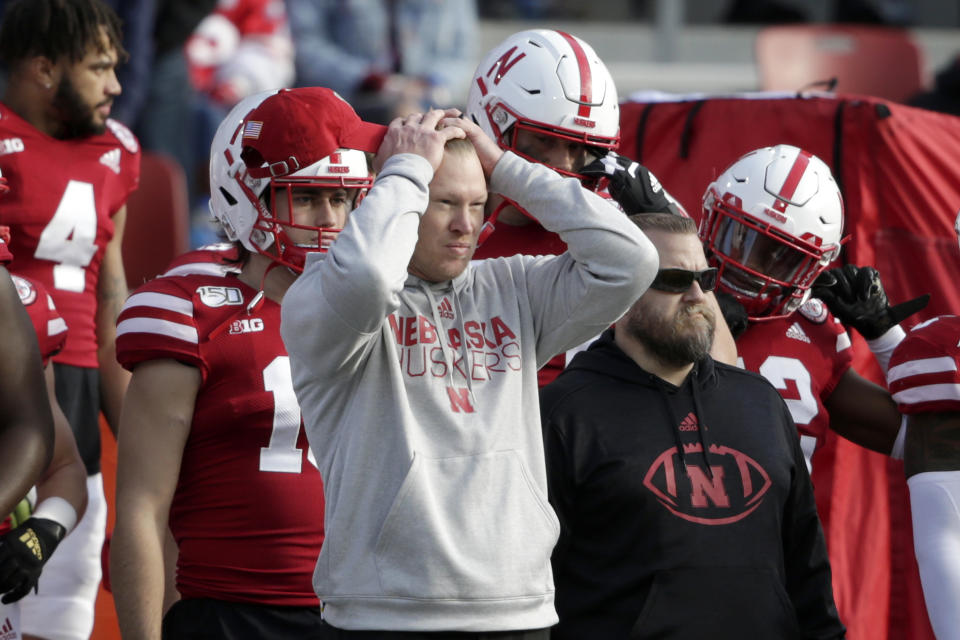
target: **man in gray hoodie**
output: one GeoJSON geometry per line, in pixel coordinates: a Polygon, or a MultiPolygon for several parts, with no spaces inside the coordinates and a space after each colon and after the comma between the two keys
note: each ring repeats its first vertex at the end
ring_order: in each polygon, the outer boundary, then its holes
{"type": "Polygon", "coordinates": [[[392,121],[377,155],[378,178],[323,261],[309,257],[302,276],[289,290],[283,302],[282,334],[290,354],[294,385],[326,489],[326,538],[313,578],[332,636],[392,637],[388,632],[474,632],[499,638],[546,638],[556,618],[550,556],[560,528],[547,501],[536,370],[554,355],[583,342],[615,321],[645,289],[658,269],[655,247],[614,205],[582,187],[580,182],[502,150],[474,123],[454,117],[455,111],[433,111],[392,121]],[[488,189],[517,202],[570,247],[559,256],[520,256],[472,262],[488,189]]]}

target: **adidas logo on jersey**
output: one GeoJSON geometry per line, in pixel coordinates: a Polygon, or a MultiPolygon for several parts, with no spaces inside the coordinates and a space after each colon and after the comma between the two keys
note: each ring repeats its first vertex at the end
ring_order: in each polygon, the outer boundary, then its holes
{"type": "Polygon", "coordinates": [[[103,154],[100,158],[100,163],[103,164],[109,168],[116,174],[120,173],[121,150],[118,147],[103,154]]]}
{"type": "Polygon", "coordinates": [[[794,323],[786,330],[786,337],[807,343],[811,342],[809,338],[798,323],[794,323]]]}
{"type": "Polygon", "coordinates": [[[680,431],[697,431],[699,427],[697,418],[694,413],[690,412],[681,422],[677,429],[680,431]]]}
{"type": "Polygon", "coordinates": [[[452,306],[448,298],[444,297],[440,304],[438,306],[438,314],[441,318],[453,320],[454,318],[454,314],[452,306]]]}
{"type": "Polygon", "coordinates": [[[0,140],[0,155],[4,155],[24,151],[25,147],[21,138],[9,138],[0,140]]]}

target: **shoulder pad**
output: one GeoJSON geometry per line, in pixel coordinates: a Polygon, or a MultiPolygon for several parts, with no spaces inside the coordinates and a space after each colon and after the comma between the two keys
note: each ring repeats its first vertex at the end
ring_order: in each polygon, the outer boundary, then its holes
{"type": "Polygon", "coordinates": [[[826,305],[818,298],[811,298],[799,307],[798,312],[809,321],[816,324],[822,324],[828,319],[828,310],[826,305]]]}
{"type": "Polygon", "coordinates": [[[113,134],[130,153],[135,154],[140,150],[138,141],[135,135],[123,124],[115,120],[108,118],[106,121],[106,125],[113,134]]]}

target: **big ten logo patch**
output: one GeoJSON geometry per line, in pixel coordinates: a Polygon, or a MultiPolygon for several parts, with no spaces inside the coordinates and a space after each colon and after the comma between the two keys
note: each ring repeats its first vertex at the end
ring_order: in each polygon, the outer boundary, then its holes
{"type": "Polygon", "coordinates": [[[259,318],[240,318],[242,319],[232,320],[228,333],[232,335],[245,333],[262,332],[264,329],[264,321],[259,318]]]}
{"type": "Polygon", "coordinates": [[[24,144],[21,138],[7,138],[5,139],[0,139],[0,155],[22,152],[25,148],[24,144]]]}

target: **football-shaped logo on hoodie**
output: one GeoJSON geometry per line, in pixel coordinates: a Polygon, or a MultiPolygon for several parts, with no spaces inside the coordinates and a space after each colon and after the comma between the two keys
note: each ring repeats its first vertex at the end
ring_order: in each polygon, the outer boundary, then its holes
{"type": "Polygon", "coordinates": [[[683,459],[675,447],[668,449],[656,458],[644,477],[644,486],[655,495],[659,502],[673,514],[688,521],[709,525],[721,525],[734,523],[746,517],[758,507],[771,486],[769,475],[755,460],[743,453],[725,446],[711,444],[709,448],[710,471],[702,465],[702,446],[698,443],[685,444],[683,459]]]}

